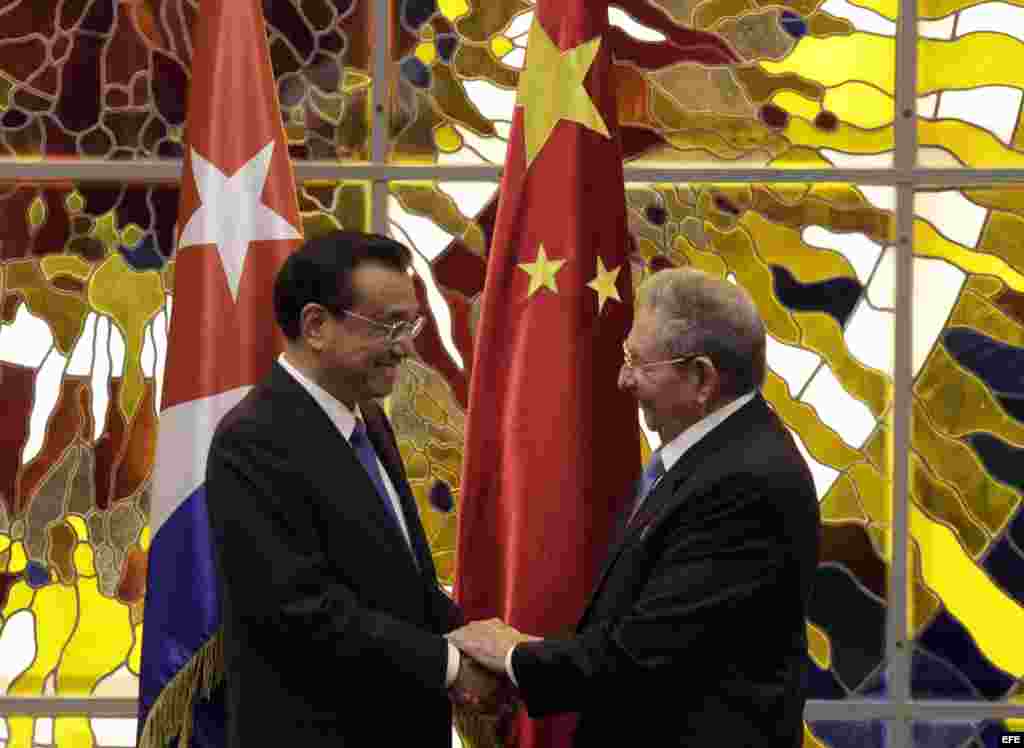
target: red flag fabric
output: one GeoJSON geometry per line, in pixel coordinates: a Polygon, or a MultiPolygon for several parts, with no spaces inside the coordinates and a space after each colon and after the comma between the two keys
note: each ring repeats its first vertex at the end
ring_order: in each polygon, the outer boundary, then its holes
{"type": "Polygon", "coordinates": [[[273,360],[284,344],[273,318],[272,283],[284,259],[299,245],[301,228],[294,180],[267,44],[261,1],[257,0],[202,0],[193,33],[194,54],[185,135],[185,154],[179,210],[179,238],[175,274],[180,297],[174,306],[169,342],[165,407],[200,396],[254,383],[268,373],[273,360]],[[172,355],[193,362],[188,367],[170,359],[172,355]]]}
{"type": "MultiPolygon", "coordinates": [[[[616,388],[623,343],[633,316],[621,149],[618,134],[611,51],[604,41],[608,26],[606,2],[539,0],[528,42],[526,67],[521,74],[475,346],[469,397],[466,450],[463,469],[455,594],[470,619],[499,616],[518,629],[539,636],[566,632],[579,617],[606,551],[615,517],[632,494],[640,463],[637,403],[616,388]]],[[[570,716],[533,722],[520,715],[516,739],[520,746],[565,746],[574,723],[570,716]]]]}
{"type": "Polygon", "coordinates": [[[148,560],[148,578],[140,674],[140,748],[175,745],[216,748],[224,744],[225,715],[223,703],[209,689],[222,676],[219,652],[220,602],[206,509],[205,470],[208,449],[219,419],[268,372],[284,341],[273,320],[272,285],[280,265],[301,239],[297,198],[269,56],[261,3],[257,0],[202,0],[193,31],[192,79],[189,91],[175,267],[175,291],[156,458],[150,524],[153,534],[148,560]]]}

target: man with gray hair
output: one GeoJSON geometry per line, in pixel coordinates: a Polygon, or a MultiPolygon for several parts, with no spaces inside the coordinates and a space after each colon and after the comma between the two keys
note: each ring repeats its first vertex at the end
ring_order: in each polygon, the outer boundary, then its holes
{"type": "Polygon", "coordinates": [[[635,395],[649,428],[659,434],[663,444],[652,456],[573,638],[541,639],[519,632],[496,619],[473,623],[448,635],[458,648],[488,668],[511,677],[531,717],[580,711],[574,746],[664,745],[798,748],[802,744],[803,676],[807,650],[805,615],[818,558],[820,515],[811,473],[788,430],[759,393],[766,372],[764,326],[749,295],[738,286],[693,269],[672,269],[656,274],[640,286],[635,322],[625,343],[619,386],[635,395]]]}

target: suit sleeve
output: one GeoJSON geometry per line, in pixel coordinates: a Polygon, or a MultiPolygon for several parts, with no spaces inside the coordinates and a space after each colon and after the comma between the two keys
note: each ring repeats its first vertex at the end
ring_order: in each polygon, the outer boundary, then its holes
{"type": "Polygon", "coordinates": [[[278,442],[256,434],[230,431],[218,434],[211,447],[207,469],[208,508],[225,592],[235,618],[241,621],[250,638],[247,644],[272,653],[297,647],[317,659],[327,672],[362,672],[379,675],[386,684],[388,677],[414,678],[424,687],[444,691],[448,656],[446,639],[364,605],[347,585],[328,572],[323,549],[330,539],[323,537],[315,503],[307,500],[306,483],[278,442]]]}
{"type": "Polygon", "coordinates": [[[788,553],[772,506],[752,480],[744,485],[703,497],[698,510],[678,510],[679,519],[670,518],[647,539],[654,555],[652,568],[625,615],[614,619],[596,620],[574,638],[526,643],[515,647],[511,664],[529,714],[534,718],[561,712],[583,710],[590,701],[611,691],[640,687],[661,668],[688,658],[700,658],[702,634],[742,616],[756,616],[772,598],[788,553]]]}

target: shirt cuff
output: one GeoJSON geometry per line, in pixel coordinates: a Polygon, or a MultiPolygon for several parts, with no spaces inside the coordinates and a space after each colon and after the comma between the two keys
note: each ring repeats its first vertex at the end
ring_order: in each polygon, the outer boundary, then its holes
{"type": "Polygon", "coordinates": [[[448,655],[446,679],[446,688],[450,688],[457,679],[461,663],[461,656],[459,650],[449,642],[447,643],[448,649],[448,655]]]}
{"type": "Polygon", "coordinates": [[[505,661],[505,669],[507,674],[514,686],[518,687],[518,683],[515,677],[512,666],[512,657],[516,646],[512,646],[506,656],[505,661]]]}

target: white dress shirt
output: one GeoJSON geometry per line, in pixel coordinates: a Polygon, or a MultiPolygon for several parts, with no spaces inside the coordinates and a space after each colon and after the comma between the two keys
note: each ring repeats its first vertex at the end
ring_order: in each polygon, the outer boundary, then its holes
{"type": "Polygon", "coordinates": [[[719,425],[753,399],[758,394],[756,390],[739,397],[711,413],[679,434],[671,441],[660,448],[660,453],[664,467],[664,473],[667,473],[684,454],[719,425]]]}
{"type": "MultiPolygon", "coordinates": [[[[665,471],[647,492],[647,496],[651,495],[660,480],[684,454],[719,425],[753,399],[759,391],[755,390],[739,397],[711,413],[679,434],[671,441],[660,448],[660,453],[665,471]]],[[[515,646],[508,651],[505,660],[505,669],[513,684],[518,685],[512,669],[512,656],[515,646]]]]}
{"type": "MultiPolygon", "coordinates": [[[[362,417],[357,404],[354,414],[347,406],[302,373],[282,353],[277,359],[282,368],[302,386],[321,407],[346,441],[350,442],[357,418],[362,417]]],[[[396,490],[385,468],[377,457],[378,469],[406,542],[411,547],[409,532],[396,490]]],[[[460,653],[452,644],[448,643],[448,659],[446,685],[450,687],[457,677],[460,664],[460,653]]]]}

